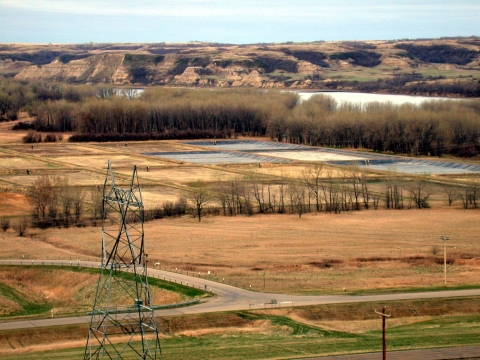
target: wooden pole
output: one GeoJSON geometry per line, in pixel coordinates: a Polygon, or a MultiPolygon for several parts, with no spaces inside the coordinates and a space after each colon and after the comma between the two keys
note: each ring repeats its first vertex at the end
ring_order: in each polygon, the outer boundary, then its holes
{"type": "Polygon", "coordinates": [[[445,236],[440,236],[440,239],[443,240],[444,244],[444,285],[446,288],[447,284],[447,271],[446,262],[447,264],[446,255],[446,241],[447,241],[451,239],[451,237],[445,236]]]}
{"type": "Polygon", "coordinates": [[[446,261],[446,240],[442,241],[444,242],[444,285],[446,288],[447,284],[447,278],[446,261]]]}
{"type": "Polygon", "coordinates": [[[383,360],[386,360],[386,315],[386,307],[383,307],[382,325],[383,337],[383,360]]]}
{"type": "Polygon", "coordinates": [[[379,312],[375,310],[375,313],[381,316],[382,320],[382,340],[383,360],[386,360],[386,318],[389,317],[387,318],[391,317],[391,314],[386,314],[386,306],[384,306],[382,312],[379,312]]]}

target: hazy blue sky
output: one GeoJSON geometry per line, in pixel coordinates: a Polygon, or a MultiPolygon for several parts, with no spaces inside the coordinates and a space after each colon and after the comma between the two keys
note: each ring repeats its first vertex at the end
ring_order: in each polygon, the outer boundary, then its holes
{"type": "Polygon", "coordinates": [[[233,43],[281,42],[290,41],[390,39],[480,35],[480,0],[323,0],[98,0],[0,0],[0,42],[82,43],[91,42],[172,42],[203,41],[233,43]]]}

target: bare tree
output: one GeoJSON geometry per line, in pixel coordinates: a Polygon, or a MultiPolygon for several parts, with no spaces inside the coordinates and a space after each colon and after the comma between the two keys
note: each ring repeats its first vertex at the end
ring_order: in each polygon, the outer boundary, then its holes
{"type": "Polygon", "coordinates": [[[242,178],[232,178],[227,180],[220,177],[216,177],[217,188],[215,188],[216,192],[216,196],[220,202],[224,216],[230,215],[235,216],[238,214],[246,214],[251,215],[254,213],[250,203],[250,195],[248,187],[244,179],[242,178]]]}
{"type": "Polygon", "coordinates": [[[25,234],[28,227],[28,223],[27,219],[23,218],[21,220],[13,225],[14,230],[15,230],[20,237],[23,237],[25,234]]]}
{"type": "Polygon", "coordinates": [[[323,169],[323,164],[316,164],[306,167],[301,173],[301,177],[303,181],[309,189],[315,199],[316,211],[320,212],[322,207],[320,199],[321,195],[320,191],[321,189],[321,176],[323,169]]]}
{"type": "Polygon", "coordinates": [[[368,180],[364,173],[363,175],[362,173],[361,180],[361,184],[363,201],[364,203],[365,209],[369,209],[370,194],[368,180]]]}
{"type": "Polygon", "coordinates": [[[285,204],[285,200],[287,187],[287,183],[286,179],[285,174],[282,174],[281,178],[278,185],[278,208],[277,212],[282,214],[286,212],[285,204]]]}
{"type": "Polygon", "coordinates": [[[260,213],[274,212],[276,204],[275,191],[276,186],[274,182],[270,179],[264,179],[259,175],[257,174],[252,177],[251,181],[252,185],[253,195],[258,205],[260,213]]]}
{"type": "Polygon", "coordinates": [[[447,185],[443,185],[443,190],[447,196],[448,205],[451,206],[452,206],[455,200],[458,196],[458,192],[456,188],[452,186],[447,185]]]}
{"type": "Polygon", "coordinates": [[[71,196],[73,208],[73,212],[75,216],[75,223],[77,226],[80,225],[80,221],[84,206],[86,194],[84,190],[80,187],[73,187],[71,190],[71,196]]]}
{"type": "Polygon", "coordinates": [[[305,202],[307,194],[307,190],[305,188],[301,183],[297,183],[292,181],[288,184],[288,188],[287,190],[289,194],[292,209],[292,213],[294,210],[298,215],[300,219],[302,215],[305,212],[305,202]]]}
{"type": "Polygon", "coordinates": [[[426,180],[420,180],[412,187],[410,188],[410,192],[414,201],[415,204],[418,209],[426,208],[430,208],[428,201],[430,194],[426,192],[426,188],[427,182],[426,180]]]}
{"type": "Polygon", "coordinates": [[[470,189],[470,202],[474,209],[475,207],[475,210],[478,206],[477,200],[478,196],[478,190],[479,186],[478,181],[476,176],[475,176],[472,183],[469,185],[470,189]]]}
{"type": "Polygon", "coordinates": [[[401,187],[397,182],[397,176],[395,172],[393,172],[387,176],[386,187],[385,199],[386,209],[404,209],[403,202],[403,191],[401,187]]]}
{"type": "Polygon", "coordinates": [[[459,196],[462,201],[462,206],[463,204],[464,209],[468,209],[469,201],[469,200],[471,196],[470,192],[470,188],[469,186],[465,186],[462,192],[459,193],[459,196]]]}
{"type": "Polygon", "coordinates": [[[92,205],[93,215],[94,225],[96,228],[97,224],[97,221],[102,218],[103,197],[103,193],[101,188],[99,185],[98,187],[91,190],[90,193],[90,201],[92,205]]]}
{"type": "Polygon", "coordinates": [[[68,228],[68,227],[71,222],[71,217],[73,205],[73,199],[71,191],[69,184],[68,178],[63,178],[58,180],[58,189],[59,195],[58,197],[61,209],[61,214],[63,226],[68,228]]]}
{"type": "Polygon", "coordinates": [[[320,187],[322,191],[325,204],[325,211],[331,213],[333,210],[335,213],[339,213],[341,209],[341,197],[339,193],[339,187],[337,182],[331,170],[328,170],[326,175],[326,181],[320,183],[320,187]]]}
{"type": "Polygon", "coordinates": [[[466,186],[465,186],[463,192],[459,193],[459,197],[461,198],[463,205],[463,206],[467,210],[470,204],[474,209],[478,207],[477,199],[478,195],[478,185],[476,179],[474,179],[474,181],[466,186]]]}
{"type": "Polygon", "coordinates": [[[55,185],[59,183],[58,178],[48,176],[47,174],[34,181],[27,191],[27,198],[32,207],[32,217],[37,225],[43,228],[50,226],[55,222],[57,213],[58,199],[58,192],[55,185]]]}
{"type": "Polygon", "coordinates": [[[197,180],[197,182],[192,185],[191,191],[186,194],[187,199],[195,206],[199,222],[201,221],[202,212],[206,205],[211,201],[212,197],[206,186],[204,182],[197,180]]]}
{"type": "Polygon", "coordinates": [[[374,209],[377,210],[379,205],[380,200],[383,194],[381,193],[379,194],[373,194],[373,201],[374,209]]]}

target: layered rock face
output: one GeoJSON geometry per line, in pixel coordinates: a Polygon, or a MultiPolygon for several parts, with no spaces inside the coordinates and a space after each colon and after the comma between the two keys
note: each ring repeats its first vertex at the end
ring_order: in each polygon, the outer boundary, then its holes
{"type": "Polygon", "coordinates": [[[128,83],[128,74],[122,64],[124,59],[124,54],[100,54],[77,60],[73,60],[67,63],[63,63],[57,59],[49,64],[43,65],[36,65],[30,66],[24,69],[15,76],[15,79],[22,80],[44,80],[66,82],[80,82],[84,83],[95,82],[99,82],[119,84],[128,83]]]}

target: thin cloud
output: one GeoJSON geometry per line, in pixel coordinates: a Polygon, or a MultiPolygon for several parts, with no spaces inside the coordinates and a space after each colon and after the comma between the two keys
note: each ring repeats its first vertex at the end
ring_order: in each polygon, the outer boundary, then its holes
{"type": "Polygon", "coordinates": [[[393,1],[386,3],[382,1],[374,0],[359,2],[349,0],[325,1],[302,0],[294,2],[290,0],[243,0],[239,1],[231,0],[125,0],[110,1],[100,0],[95,1],[91,0],[0,0],[0,4],[5,7],[26,11],[52,13],[60,13],[80,15],[105,16],[188,17],[238,17],[243,18],[248,16],[287,17],[300,19],[304,18],[357,17],[397,16],[401,14],[411,14],[417,12],[432,12],[439,13],[455,11],[478,11],[479,7],[476,2],[466,1],[453,3],[437,1],[433,4],[429,1],[393,1]]]}

